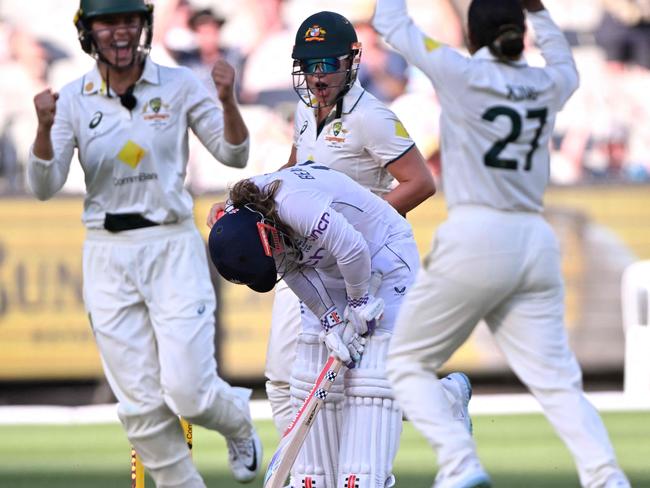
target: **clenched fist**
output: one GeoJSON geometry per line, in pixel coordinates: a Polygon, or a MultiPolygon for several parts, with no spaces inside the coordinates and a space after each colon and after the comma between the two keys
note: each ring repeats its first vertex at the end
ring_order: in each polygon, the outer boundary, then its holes
{"type": "Polygon", "coordinates": [[[49,88],[35,95],[34,100],[34,104],[38,121],[39,127],[41,129],[49,130],[53,125],[56,112],[56,102],[59,97],[58,93],[53,92],[49,88]]]}
{"type": "Polygon", "coordinates": [[[212,69],[211,74],[214,83],[217,89],[219,100],[223,103],[234,102],[234,94],[235,72],[234,68],[229,63],[221,59],[216,61],[212,69]]]}

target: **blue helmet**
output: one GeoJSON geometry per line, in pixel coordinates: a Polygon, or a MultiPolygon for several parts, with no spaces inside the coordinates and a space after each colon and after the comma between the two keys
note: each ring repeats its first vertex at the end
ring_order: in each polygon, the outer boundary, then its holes
{"type": "Polygon", "coordinates": [[[266,241],[264,218],[261,213],[253,211],[245,206],[230,210],[217,220],[210,231],[208,245],[211,258],[219,274],[227,281],[238,284],[244,284],[255,291],[264,293],[273,289],[277,281],[277,274],[275,261],[266,241]]]}

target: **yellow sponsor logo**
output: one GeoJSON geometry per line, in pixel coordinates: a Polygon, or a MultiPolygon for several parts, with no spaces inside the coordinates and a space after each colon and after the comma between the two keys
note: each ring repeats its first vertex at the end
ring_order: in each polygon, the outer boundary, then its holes
{"type": "Polygon", "coordinates": [[[424,44],[427,51],[428,52],[430,52],[434,50],[439,48],[442,44],[426,36],[424,38],[424,44]]]}
{"type": "Polygon", "coordinates": [[[134,169],[136,168],[147,152],[140,146],[132,141],[129,140],[123,147],[118,154],[118,159],[134,169]]]}
{"type": "Polygon", "coordinates": [[[399,120],[395,120],[395,134],[399,137],[406,138],[410,138],[409,134],[403,125],[399,120]]]}

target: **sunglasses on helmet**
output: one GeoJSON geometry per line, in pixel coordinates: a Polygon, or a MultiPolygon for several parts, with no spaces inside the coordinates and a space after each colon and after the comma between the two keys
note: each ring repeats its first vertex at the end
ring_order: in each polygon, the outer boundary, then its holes
{"type": "Polygon", "coordinates": [[[347,55],[339,57],[332,57],[308,59],[300,61],[300,69],[306,74],[315,74],[317,71],[324,74],[334,73],[340,70],[341,65],[341,61],[347,58],[347,55]]]}

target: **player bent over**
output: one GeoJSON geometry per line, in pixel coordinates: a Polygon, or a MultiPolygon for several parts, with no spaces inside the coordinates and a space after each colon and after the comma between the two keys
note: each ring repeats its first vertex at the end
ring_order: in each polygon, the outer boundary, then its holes
{"type": "MultiPolygon", "coordinates": [[[[210,253],[218,271],[226,280],[247,285],[257,292],[268,292],[275,286],[278,274],[300,298],[302,305],[302,324],[291,381],[291,394],[296,410],[308,394],[329,354],[334,354],[349,367],[335,382],[292,468],[291,487],[311,486],[330,488],[348,486],[352,479],[357,488],[381,488],[394,485],[392,465],[401,432],[402,412],[396,403],[385,375],[385,359],[397,311],[419,268],[419,258],[410,225],[394,208],[344,174],[316,164],[296,166],[236,183],[230,192],[228,210],[213,226],[209,241],[210,253]],[[371,272],[380,273],[383,279],[375,294],[368,293],[371,272]]],[[[463,374],[456,374],[448,380],[449,410],[458,409],[465,419],[469,390],[463,374]]]]}

